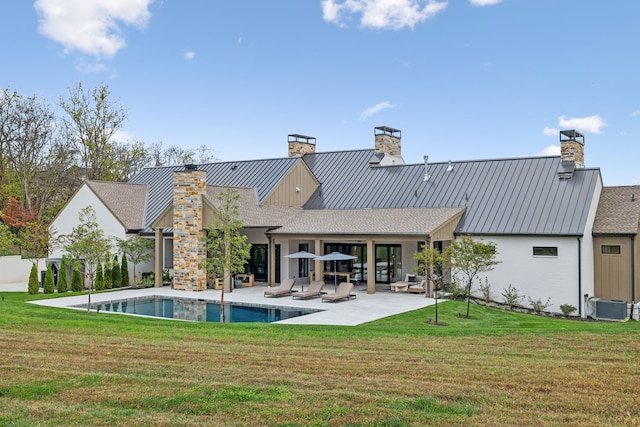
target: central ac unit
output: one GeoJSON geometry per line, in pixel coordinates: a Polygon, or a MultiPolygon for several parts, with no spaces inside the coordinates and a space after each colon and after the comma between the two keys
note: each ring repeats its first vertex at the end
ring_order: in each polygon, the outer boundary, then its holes
{"type": "Polygon", "coordinates": [[[597,319],[616,320],[625,320],[627,317],[627,302],[622,300],[612,300],[597,298],[590,298],[587,303],[586,308],[586,315],[597,319]]]}

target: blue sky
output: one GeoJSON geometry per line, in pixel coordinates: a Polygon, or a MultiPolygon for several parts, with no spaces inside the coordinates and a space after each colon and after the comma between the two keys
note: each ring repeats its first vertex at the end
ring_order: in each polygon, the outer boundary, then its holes
{"type": "Polygon", "coordinates": [[[605,185],[640,184],[640,24],[640,1],[533,0],[240,0],[226,1],[192,0],[40,0],[6,2],[2,6],[0,88],[10,87],[24,95],[36,94],[53,104],[80,80],[88,88],[104,82],[129,114],[122,137],[193,148],[206,143],[222,161],[287,156],[287,134],[296,133],[317,137],[317,151],[373,148],[374,126],[386,125],[402,130],[402,153],[407,163],[421,163],[424,154],[437,161],[514,157],[559,153],[559,129],[577,129],[585,135],[585,165],[601,167],[605,185]]]}

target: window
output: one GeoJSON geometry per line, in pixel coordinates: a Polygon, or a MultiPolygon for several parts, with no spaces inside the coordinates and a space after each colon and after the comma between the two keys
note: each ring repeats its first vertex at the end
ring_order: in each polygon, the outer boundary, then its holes
{"type": "Polygon", "coordinates": [[[535,246],[533,248],[533,255],[536,256],[542,256],[557,257],[558,255],[558,249],[557,247],[535,246]]]}
{"type": "Polygon", "coordinates": [[[619,245],[601,245],[601,252],[602,254],[613,255],[617,255],[621,254],[621,246],[619,245]]]}

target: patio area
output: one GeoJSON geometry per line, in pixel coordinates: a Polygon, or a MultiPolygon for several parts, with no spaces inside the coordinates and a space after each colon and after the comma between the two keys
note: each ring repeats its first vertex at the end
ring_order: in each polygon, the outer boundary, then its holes
{"type": "MultiPolygon", "coordinates": [[[[283,324],[329,325],[354,326],[397,314],[414,310],[432,305],[436,302],[430,298],[425,298],[423,294],[413,294],[390,292],[378,292],[374,294],[367,294],[363,286],[355,287],[352,292],[357,298],[333,303],[327,302],[322,302],[320,298],[315,298],[304,300],[294,299],[290,296],[276,297],[264,297],[264,291],[269,288],[264,284],[256,283],[251,287],[237,288],[224,296],[225,302],[236,302],[286,308],[290,307],[320,309],[324,311],[279,321],[274,323],[283,324]]],[[[152,296],[189,298],[211,301],[219,301],[221,291],[209,289],[201,292],[194,292],[175,290],[167,286],[160,288],[128,289],[111,291],[92,295],[92,302],[105,302],[122,299],[152,296]]],[[[76,296],[35,301],[32,303],[45,306],[65,308],[87,303],[87,295],[76,296]]],[[[327,284],[324,289],[329,293],[333,293],[333,284],[327,284]]],[[[301,290],[300,285],[296,285],[293,290],[301,290]]]]}

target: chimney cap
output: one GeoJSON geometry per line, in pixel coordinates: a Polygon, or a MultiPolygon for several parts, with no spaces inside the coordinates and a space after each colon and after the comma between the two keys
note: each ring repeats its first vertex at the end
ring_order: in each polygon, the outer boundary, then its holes
{"type": "Polygon", "coordinates": [[[311,136],[308,136],[300,134],[289,134],[288,137],[288,142],[300,142],[304,143],[315,144],[316,142],[316,138],[311,136]]]}
{"type": "Polygon", "coordinates": [[[377,135],[384,134],[394,136],[400,138],[401,136],[401,130],[393,128],[386,126],[378,126],[374,128],[374,134],[377,135]]]}
{"type": "Polygon", "coordinates": [[[184,167],[185,171],[193,171],[197,170],[197,165],[195,164],[185,164],[184,167]]]}
{"type": "Polygon", "coordinates": [[[574,141],[584,145],[584,135],[579,132],[575,130],[562,130],[559,132],[560,136],[560,142],[567,141],[574,141]]]}

